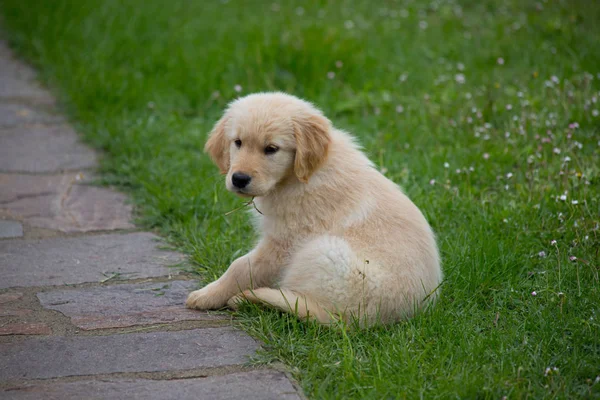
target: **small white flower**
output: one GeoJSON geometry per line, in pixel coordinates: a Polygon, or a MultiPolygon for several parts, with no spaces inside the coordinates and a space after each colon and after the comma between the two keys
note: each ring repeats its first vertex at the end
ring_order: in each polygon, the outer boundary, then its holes
{"type": "Polygon", "coordinates": [[[578,200],[573,200],[570,202],[574,205],[577,205],[578,204],[578,200]]]}
{"type": "Polygon", "coordinates": [[[444,168],[449,168],[449,163],[447,162],[444,163],[444,168]]]}
{"type": "Polygon", "coordinates": [[[353,21],[352,20],[348,20],[344,22],[344,24],[345,28],[349,30],[353,29],[355,25],[353,21]]]}
{"type": "Polygon", "coordinates": [[[562,151],[558,148],[554,148],[553,151],[554,154],[560,154],[561,152],[562,151]]]}
{"type": "Polygon", "coordinates": [[[537,296],[537,292],[536,291],[532,291],[531,294],[533,296],[537,296]]]}
{"type": "Polygon", "coordinates": [[[335,62],[335,65],[338,69],[343,67],[343,62],[340,60],[339,60],[335,62]]]}
{"type": "Polygon", "coordinates": [[[565,201],[567,200],[567,196],[564,194],[559,197],[559,198],[561,201],[565,201]]]}
{"type": "Polygon", "coordinates": [[[596,109],[594,109],[593,111],[592,109],[592,113],[591,111],[592,116],[597,117],[600,115],[600,111],[596,109]]]}
{"type": "Polygon", "coordinates": [[[572,160],[571,159],[569,156],[565,156],[563,160],[566,164],[567,163],[572,160]]]}
{"type": "Polygon", "coordinates": [[[556,245],[557,243],[557,241],[555,240],[553,240],[549,243],[552,245],[556,245]]]}
{"type": "Polygon", "coordinates": [[[506,106],[506,110],[512,110],[512,105],[511,104],[507,104],[506,106]]]}
{"type": "Polygon", "coordinates": [[[473,166],[470,166],[469,169],[469,171],[474,172],[474,170],[475,170],[473,166]]]}
{"type": "Polygon", "coordinates": [[[505,132],[505,138],[509,138],[510,136],[510,132],[505,132]]]}
{"type": "Polygon", "coordinates": [[[466,81],[465,75],[461,73],[457,74],[454,76],[455,80],[458,84],[464,84],[466,81]]]}
{"type": "Polygon", "coordinates": [[[327,78],[331,80],[335,78],[336,75],[335,72],[331,71],[330,70],[327,74],[327,78]]]}
{"type": "Polygon", "coordinates": [[[484,159],[487,160],[491,157],[490,156],[488,153],[484,153],[483,156],[484,159]]]}
{"type": "Polygon", "coordinates": [[[509,179],[513,176],[513,173],[510,172],[506,174],[506,178],[509,179]]]}
{"type": "Polygon", "coordinates": [[[500,65],[504,65],[505,61],[502,57],[501,57],[497,59],[497,63],[500,65]]]}
{"type": "Polygon", "coordinates": [[[471,124],[473,122],[473,118],[471,117],[467,117],[467,123],[471,124]]]}
{"type": "Polygon", "coordinates": [[[404,111],[404,107],[401,105],[397,105],[395,109],[397,113],[403,113],[404,111]]]}
{"type": "Polygon", "coordinates": [[[460,71],[464,71],[465,67],[466,66],[462,63],[458,63],[457,65],[457,69],[460,71]]]}
{"type": "Polygon", "coordinates": [[[465,98],[469,100],[470,99],[472,98],[472,94],[470,92],[466,92],[468,93],[465,93],[465,98]]]}
{"type": "Polygon", "coordinates": [[[461,173],[461,169],[456,169],[456,173],[459,174],[461,173]]]}
{"type": "Polygon", "coordinates": [[[559,82],[559,78],[556,76],[552,76],[551,78],[552,82],[556,83],[557,85],[559,82]]]}
{"type": "Polygon", "coordinates": [[[405,82],[407,80],[408,76],[408,74],[406,73],[402,73],[404,74],[401,74],[399,78],[400,82],[405,82]]]}
{"type": "Polygon", "coordinates": [[[420,21],[419,24],[420,29],[424,30],[427,29],[428,25],[427,21],[420,21]]]}
{"type": "Polygon", "coordinates": [[[242,91],[242,86],[238,84],[237,83],[234,87],[234,90],[239,93],[242,91]]]}
{"type": "Polygon", "coordinates": [[[539,257],[541,258],[545,258],[546,256],[546,255],[545,251],[540,251],[538,254],[539,257]]]}
{"type": "Polygon", "coordinates": [[[430,185],[433,185],[437,182],[436,181],[435,179],[431,179],[429,182],[430,185]]]}

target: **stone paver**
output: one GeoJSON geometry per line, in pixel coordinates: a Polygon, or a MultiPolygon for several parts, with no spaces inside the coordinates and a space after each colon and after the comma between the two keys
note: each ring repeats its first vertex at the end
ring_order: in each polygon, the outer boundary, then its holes
{"type": "Polygon", "coordinates": [[[74,284],[89,282],[99,282],[110,277],[130,279],[176,275],[179,270],[167,267],[182,260],[182,256],[176,253],[161,250],[157,248],[157,237],[149,233],[131,233],[127,234],[112,234],[66,238],[56,238],[40,240],[0,240],[0,266],[2,273],[0,288],[74,284]]]}
{"type": "Polygon", "coordinates": [[[46,308],[58,311],[71,318],[72,323],[82,329],[87,330],[124,327],[158,323],[164,323],[188,320],[209,320],[230,319],[226,316],[212,313],[193,311],[183,307],[187,294],[197,286],[195,282],[189,281],[172,281],[165,283],[124,284],[74,290],[60,290],[38,293],[38,297],[42,305],[46,308]]]}
{"type": "Polygon", "coordinates": [[[11,293],[6,293],[0,294],[0,304],[10,303],[20,299],[23,297],[23,293],[19,292],[13,292],[11,293]]]}
{"type": "MultiPolygon", "coordinates": [[[[67,125],[45,125],[37,124],[4,128],[0,128],[0,141],[2,145],[0,149],[0,171],[42,173],[56,172],[67,170],[74,170],[94,167],[96,162],[96,154],[80,142],[76,133],[67,125]]],[[[0,125],[6,124],[6,119],[1,119],[2,109],[8,106],[0,104],[0,125]]]]}
{"type": "Polygon", "coordinates": [[[87,399],[101,400],[128,399],[228,400],[254,399],[259,400],[296,400],[301,398],[284,374],[280,372],[262,370],[201,378],[174,380],[157,380],[137,379],[102,381],[56,382],[45,384],[26,385],[12,388],[1,396],[6,399],[17,400],[37,400],[41,398],[50,400],[87,399]]]}
{"type": "Polygon", "coordinates": [[[53,104],[54,100],[50,94],[39,86],[35,81],[35,74],[34,70],[14,58],[5,43],[0,41],[0,100],[24,100],[32,103],[45,104],[53,104]]]}
{"type": "MultiPolygon", "coordinates": [[[[51,334],[51,330],[49,326],[43,323],[27,322],[20,323],[9,323],[0,325],[0,335],[47,335],[51,334]]],[[[0,355],[1,359],[3,355],[0,355]]]]}
{"type": "Polygon", "coordinates": [[[17,221],[5,220],[0,220],[0,238],[8,238],[23,237],[23,227],[21,223],[17,221]]]}
{"type": "Polygon", "coordinates": [[[124,194],[115,192],[108,189],[77,183],[84,179],[82,174],[71,173],[62,175],[40,175],[0,174],[0,208],[10,215],[17,217],[31,226],[70,233],[120,229],[130,229],[135,226],[129,222],[131,218],[131,206],[125,204],[126,198],[124,194]]]}
{"type": "MultiPolygon", "coordinates": [[[[26,105],[11,103],[0,103],[0,127],[13,127],[22,125],[41,124],[52,124],[60,122],[64,120],[64,118],[58,115],[36,108],[26,105]]],[[[5,141],[4,133],[0,131],[0,140],[5,141]]]]}
{"type": "Polygon", "coordinates": [[[36,338],[8,344],[0,343],[0,381],[20,379],[33,379],[124,372],[146,372],[169,371],[227,366],[246,363],[258,347],[257,343],[247,335],[232,328],[210,328],[171,332],[137,333],[101,336],[53,337],[36,338]]]}

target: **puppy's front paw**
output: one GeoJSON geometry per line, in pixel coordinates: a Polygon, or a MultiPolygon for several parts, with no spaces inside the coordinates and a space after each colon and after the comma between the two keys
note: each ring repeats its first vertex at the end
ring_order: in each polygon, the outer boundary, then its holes
{"type": "Polygon", "coordinates": [[[187,308],[202,310],[218,309],[225,306],[225,302],[223,301],[217,296],[205,289],[200,289],[189,294],[186,303],[187,308]]]}

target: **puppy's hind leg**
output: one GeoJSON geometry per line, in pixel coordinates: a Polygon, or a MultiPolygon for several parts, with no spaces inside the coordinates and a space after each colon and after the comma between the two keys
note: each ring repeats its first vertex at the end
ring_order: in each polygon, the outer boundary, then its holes
{"type": "Polygon", "coordinates": [[[339,319],[336,315],[331,313],[311,298],[288,289],[259,288],[254,290],[247,290],[238,295],[233,297],[228,301],[228,305],[232,308],[237,308],[240,302],[246,300],[252,303],[259,304],[263,304],[288,313],[294,314],[299,318],[305,320],[315,320],[322,324],[330,324],[339,319]]]}

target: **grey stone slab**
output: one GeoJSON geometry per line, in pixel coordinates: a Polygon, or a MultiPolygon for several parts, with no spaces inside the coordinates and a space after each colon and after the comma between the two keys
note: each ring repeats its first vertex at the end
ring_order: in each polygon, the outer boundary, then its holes
{"type": "MultiPolygon", "coordinates": [[[[13,103],[0,103],[0,127],[13,127],[22,125],[41,124],[51,124],[58,123],[65,120],[62,116],[50,112],[39,107],[33,107],[29,105],[13,103]]],[[[1,138],[0,141],[4,141],[1,138]]]]}
{"type": "Polygon", "coordinates": [[[0,382],[19,379],[38,379],[69,376],[102,374],[124,372],[145,372],[174,371],[201,368],[219,367],[246,363],[258,347],[257,343],[247,335],[232,328],[211,328],[181,331],[137,333],[101,336],[50,337],[38,338],[9,343],[0,343],[0,382]]]}
{"type": "Polygon", "coordinates": [[[41,398],[50,400],[75,399],[111,400],[120,398],[131,399],[230,400],[250,399],[263,400],[296,400],[301,398],[287,377],[282,372],[261,370],[229,374],[224,376],[174,380],[151,380],[141,379],[63,382],[28,384],[11,388],[3,393],[3,398],[18,400],[37,400],[41,398]]]}
{"type": "Polygon", "coordinates": [[[8,238],[23,237],[23,227],[21,223],[17,221],[4,220],[0,220],[0,238],[8,238]]]}
{"type": "Polygon", "coordinates": [[[123,284],[81,289],[65,290],[55,290],[36,294],[42,305],[46,308],[58,311],[71,318],[72,323],[82,329],[87,330],[123,327],[148,324],[173,322],[187,320],[211,320],[228,319],[227,316],[187,309],[184,306],[187,294],[198,286],[194,281],[174,281],[160,283],[123,284]]]}
{"type": "Polygon", "coordinates": [[[0,40],[0,100],[15,100],[15,99],[44,104],[53,104],[54,100],[52,96],[39,85],[35,80],[36,75],[34,70],[24,63],[16,59],[12,52],[4,42],[0,40]]]}
{"type": "Polygon", "coordinates": [[[84,179],[82,174],[71,173],[59,175],[36,175],[0,174],[0,208],[4,213],[24,221],[30,226],[60,231],[67,233],[85,232],[121,229],[130,229],[134,227],[130,222],[132,209],[131,205],[126,204],[126,195],[108,189],[79,183],[84,179]]]}
{"type": "Polygon", "coordinates": [[[177,253],[164,251],[157,248],[158,243],[154,234],[142,233],[115,234],[36,240],[22,240],[10,239],[0,241],[0,270],[2,274],[0,281],[0,288],[73,284],[102,281],[109,277],[125,279],[142,278],[175,275],[179,273],[177,269],[167,267],[183,260],[182,256],[177,253]]]}
{"type": "MultiPolygon", "coordinates": [[[[70,126],[63,124],[49,126],[37,124],[0,129],[0,170],[14,172],[26,172],[30,173],[49,172],[56,172],[95,167],[97,156],[91,149],[79,142],[77,134],[70,126]]],[[[0,118],[0,126],[4,120],[0,118]]]]}

